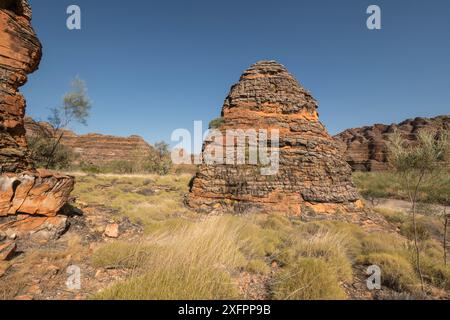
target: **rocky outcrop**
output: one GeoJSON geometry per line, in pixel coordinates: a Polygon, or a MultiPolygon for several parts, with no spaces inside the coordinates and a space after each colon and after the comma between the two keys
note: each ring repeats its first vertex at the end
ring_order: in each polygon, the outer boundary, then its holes
{"type": "Polygon", "coordinates": [[[20,213],[25,213],[35,215],[55,216],[67,201],[74,186],[73,178],[68,176],[40,170],[35,172],[23,172],[19,174],[13,173],[6,173],[0,176],[0,216],[12,215],[20,213]]]}
{"type": "MultiPolygon", "coordinates": [[[[279,211],[294,215],[298,215],[308,212],[331,212],[358,211],[361,207],[358,194],[351,180],[351,170],[333,139],[320,122],[317,110],[317,103],[314,99],[283,66],[273,61],[263,61],[255,64],[242,75],[239,82],[233,86],[222,108],[222,119],[215,122],[219,131],[225,135],[228,130],[235,129],[279,130],[279,168],[274,174],[266,175],[261,174],[261,164],[201,164],[198,173],[192,182],[191,191],[186,201],[191,207],[208,211],[216,209],[232,208],[241,213],[249,210],[279,211]]],[[[206,139],[203,150],[203,156],[210,145],[217,142],[206,139]]]]}
{"type": "MultiPolygon", "coordinates": [[[[135,135],[128,137],[122,137],[109,135],[93,134],[78,135],[72,131],[68,130],[64,130],[63,138],[61,140],[62,145],[69,147],[76,153],[75,162],[82,162],[95,165],[100,165],[115,161],[138,161],[149,154],[152,148],[142,137],[135,135]]],[[[43,135],[49,137],[54,136],[54,131],[50,124],[46,122],[37,122],[29,117],[25,117],[25,123],[26,135],[30,138],[37,135],[43,135]]]]}
{"type": "Polygon", "coordinates": [[[31,10],[26,1],[2,1],[0,8],[0,115],[0,166],[3,171],[16,172],[32,168],[28,155],[23,119],[25,112],[25,100],[18,90],[27,80],[27,74],[36,70],[41,59],[41,45],[36,36],[30,22],[31,18],[31,10]]]}
{"type": "Polygon", "coordinates": [[[35,171],[29,157],[24,127],[25,101],[17,89],[27,81],[27,74],[36,70],[41,59],[41,45],[35,34],[31,24],[31,10],[26,0],[17,0],[13,1],[2,1],[0,7],[0,131],[0,216],[22,213],[54,216],[67,201],[74,184],[73,177],[35,171]]]}
{"type": "Polygon", "coordinates": [[[400,131],[412,144],[417,138],[417,133],[423,129],[434,130],[438,131],[450,127],[450,116],[444,115],[433,118],[421,118],[409,119],[397,124],[386,125],[382,124],[376,124],[372,126],[368,126],[346,130],[334,137],[341,143],[346,156],[346,159],[354,171],[380,171],[388,169],[387,148],[387,143],[391,134],[396,130],[400,131]]]}

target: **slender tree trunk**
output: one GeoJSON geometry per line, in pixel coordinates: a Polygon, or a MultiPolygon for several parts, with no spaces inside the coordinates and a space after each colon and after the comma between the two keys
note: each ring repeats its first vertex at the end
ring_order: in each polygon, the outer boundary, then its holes
{"type": "Polygon", "coordinates": [[[419,275],[420,276],[421,286],[422,291],[424,292],[424,281],[422,272],[421,268],[420,251],[417,231],[416,212],[416,200],[414,200],[413,203],[412,213],[414,232],[414,243],[416,258],[416,268],[419,275]]]}
{"type": "Polygon", "coordinates": [[[62,131],[58,138],[53,145],[50,153],[48,156],[47,160],[46,169],[49,169],[52,164],[53,160],[54,162],[54,157],[56,150],[60,143],[63,137],[64,133],[64,131],[62,131]]]}
{"type": "Polygon", "coordinates": [[[449,217],[446,213],[446,209],[444,209],[444,228],[443,245],[443,251],[444,265],[447,265],[447,249],[446,251],[447,245],[447,237],[448,221],[449,217]]]}
{"type": "Polygon", "coordinates": [[[424,279],[421,267],[420,252],[418,237],[417,229],[416,212],[416,208],[418,189],[423,178],[424,174],[424,172],[422,172],[418,181],[415,187],[412,199],[412,213],[414,232],[414,242],[416,257],[416,266],[420,279],[422,292],[425,292],[424,283],[424,279]]]}

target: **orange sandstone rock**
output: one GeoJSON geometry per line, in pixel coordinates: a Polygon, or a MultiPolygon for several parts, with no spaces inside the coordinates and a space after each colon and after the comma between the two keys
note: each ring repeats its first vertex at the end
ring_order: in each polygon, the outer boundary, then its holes
{"type": "MultiPolygon", "coordinates": [[[[283,66],[273,61],[261,61],[250,67],[241,77],[239,82],[233,86],[222,107],[222,120],[217,128],[225,137],[227,130],[270,130],[275,129],[279,131],[279,169],[274,175],[261,175],[261,164],[247,164],[205,163],[200,166],[199,171],[193,181],[186,203],[193,208],[208,211],[227,208],[241,213],[253,210],[268,212],[280,211],[292,215],[301,215],[305,210],[341,212],[348,211],[357,212],[362,209],[358,194],[351,180],[351,168],[346,162],[337,142],[329,135],[319,119],[317,102],[283,66]]],[[[207,139],[204,145],[203,157],[210,144],[217,142],[207,139]]]]}
{"type": "Polygon", "coordinates": [[[119,224],[115,223],[107,225],[107,226],[104,233],[105,236],[111,238],[118,238],[119,236],[119,224]]]}
{"type": "Polygon", "coordinates": [[[0,2],[0,216],[19,213],[47,215],[55,215],[58,211],[67,201],[69,195],[73,188],[74,181],[72,177],[36,171],[29,158],[29,153],[25,136],[24,120],[25,110],[25,100],[17,89],[27,82],[27,74],[37,70],[41,57],[41,45],[31,25],[31,9],[26,0],[10,0],[0,2]]]}
{"type": "Polygon", "coordinates": [[[4,261],[9,259],[14,253],[17,247],[15,242],[13,241],[8,241],[4,243],[0,243],[0,261],[4,261]]]}
{"type": "Polygon", "coordinates": [[[388,160],[387,144],[391,135],[397,129],[412,145],[416,142],[418,132],[423,129],[438,132],[450,128],[450,115],[444,115],[431,118],[424,118],[418,117],[414,119],[409,119],[397,124],[386,125],[382,124],[376,124],[372,126],[367,126],[359,128],[347,129],[334,137],[340,143],[342,143],[342,147],[345,153],[346,159],[354,171],[381,171],[389,169],[388,160]]]}
{"type": "Polygon", "coordinates": [[[74,178],[69,176],[40,171],[31,171],[18,174],[7,173],[0,176],[0,216],[11,215],[21,213],[25,213],[35,215],[55,216],[66,202],[74,186],[74,178]]]}
{"type": "Polygon", "coordinates": [[[18,92],[18,88],[27,82],[27,74],[36,70],[41,58],[41,45],[35,34],[31,24],[31,11],[27,1],[9,1],[0,7],[0,120],[0,165],[3,171],[14,172],[32,168],[29,158],[23,122],[25,111],[25,101],[22,95],[18,92]]]}

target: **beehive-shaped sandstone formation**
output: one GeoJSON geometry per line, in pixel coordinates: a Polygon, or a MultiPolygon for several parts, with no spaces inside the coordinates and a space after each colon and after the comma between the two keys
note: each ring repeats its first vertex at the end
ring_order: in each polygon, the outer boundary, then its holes
{"type": "MultiPolygon", "coordinates": [[[[229,129],[257,130],[263,129],[268,130],[270,139],[270,130],[279,130],[279,169],[273,174],[263,176],[260,163],[254,164],[200,164],[199,172],[193,180],[190,193],[187,200],[189,206],[206,211],[229,209],[240,212],[248,212],[252,210],[267,212],[281,211],[293,215],[299,215],[303,212],[334,213],[349,211],[358,211],[361,207],[358,194],[351,180],[351,170],[333,139],[319,120],[317,103],[308,91],[303,88],[284,66],[274,61],[261,61],[250,67],[241,77],[239,82],[233,86],[222,108],[222,117],[216,129],[225,133],[229,129]]],[[[204,152],[212,141],[207,139],[203,148],[204,152]]]]}

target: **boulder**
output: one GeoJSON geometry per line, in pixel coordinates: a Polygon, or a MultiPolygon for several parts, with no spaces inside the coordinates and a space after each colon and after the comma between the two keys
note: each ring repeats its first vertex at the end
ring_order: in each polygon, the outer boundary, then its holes
{"type": "Polygon", "coordinates": [[[74,186],[74,178],[70,176],[40,170],[33,172],[27,171],[19,174],[7,173],[0,176],[0,216],[13,215],[23,213],[34,215],[55,216],[66,203],[74,186]]]}
{"type": "Polygon", "coordinates": [[[1,231],[7,234],[15,234],[18,239],[25,239],[32,238],[32,240],[43,240],[45,241],[58,239],[68,228],[68,218],[65,216],[45,217],[39,216],[40,217],[32,216],[24,216],[23,218],[8,222],[0,225],[0,231],[1,231]]]}
{"type": "Polygon", "coordinates": [[[4,243],[0,243],[0,261],[5,261],[11,258],[13,254],[14,254],[17,247],[15,242],[13,241],[8,241],[4,243]]]}
{"type": "Polygon", "coordinates": [[[119,224],[115,223],[107,225],[107,226],[104,233],[105,236],[111,238],[118,238],[119,236],[119,224]]]}

